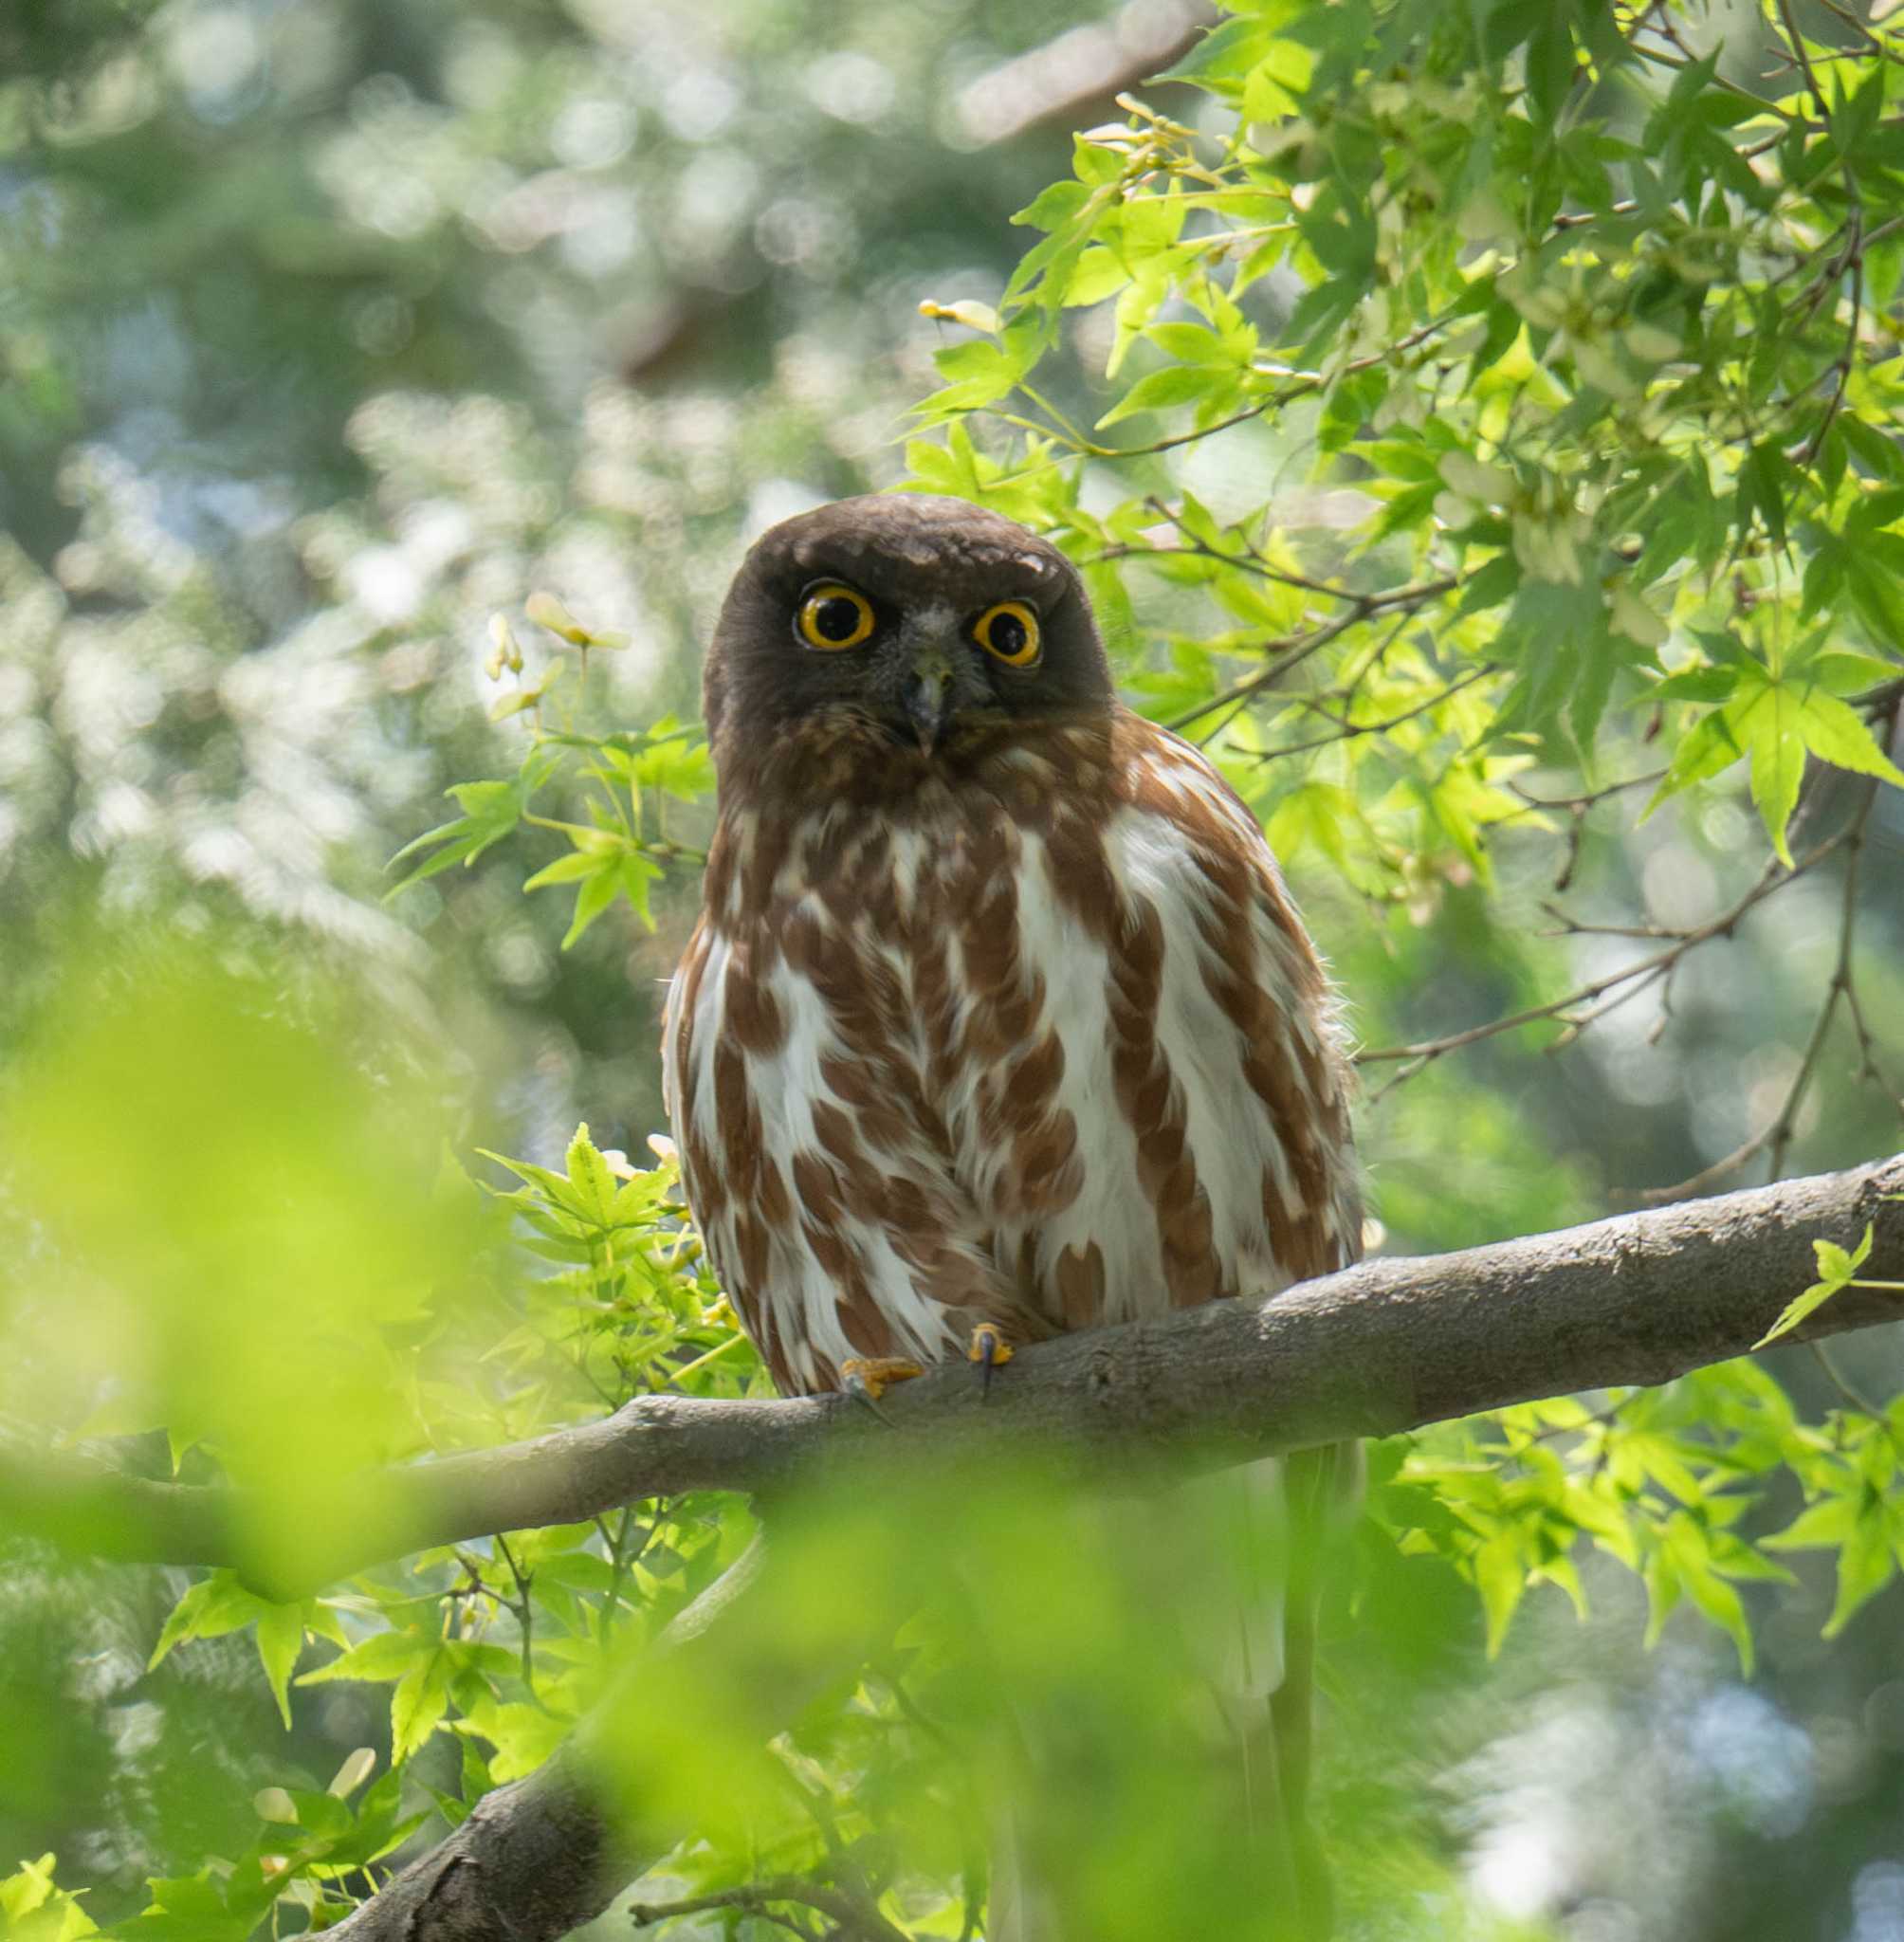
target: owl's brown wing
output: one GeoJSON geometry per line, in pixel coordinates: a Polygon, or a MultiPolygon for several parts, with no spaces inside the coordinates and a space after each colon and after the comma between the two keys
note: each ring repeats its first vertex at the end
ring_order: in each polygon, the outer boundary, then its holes
{"type": "Polygon", "coordinates": [[[1020,1207],[1025,1180],[979,1114],[952,1112],[959,1161],[1002,1260],[1025,1260],[1041,1307],[1065,1328],[1126,1321],[1222,1296],[1266,1293],[1352,1259],[1360,1233],[1359,1180],[1348,1121],[1349,1073],[1333,997],[1257,823],[1199,750],[1122,709],[1105,728],[1066,727],[1020,740],[999,761],[1010,813],[996,891],[981,920],[965,921],[963,954],[1011,965],[994,987],[1024,1018],[991,1070],[963,1072],[965,1094],[983,1099],[988,1082],[1013,1094],[1019,1121],[1033,1117],[1025,1082],[1035,1071],[1044,1092],[1044,1149],[1065,1153],[1064,1195],[1020,1207]]]}

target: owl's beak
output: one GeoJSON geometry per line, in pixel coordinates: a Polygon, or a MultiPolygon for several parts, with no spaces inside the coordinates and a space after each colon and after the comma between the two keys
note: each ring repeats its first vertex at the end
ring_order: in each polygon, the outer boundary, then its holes
{"type": "Polygon", "coordinates": [[[914,729],[922,755],[931,756],[943,731],[950,710],[950,691],[955,669],[942,651],[928,649],[918,657],[905,681],[902,695],[906,714],[914,729]]]}

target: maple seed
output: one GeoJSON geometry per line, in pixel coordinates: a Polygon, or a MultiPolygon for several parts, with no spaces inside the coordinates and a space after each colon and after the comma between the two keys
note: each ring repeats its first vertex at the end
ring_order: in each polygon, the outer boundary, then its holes
{"type": "Polygon", "coordinates": [[[489,625],[489,632],[493,644],[485,663],[485,672],[491,680],[499,680],[504,669],[520,673],[523,665],[522,654],[504,615],[497,614],[492,615],[489,625]]]}

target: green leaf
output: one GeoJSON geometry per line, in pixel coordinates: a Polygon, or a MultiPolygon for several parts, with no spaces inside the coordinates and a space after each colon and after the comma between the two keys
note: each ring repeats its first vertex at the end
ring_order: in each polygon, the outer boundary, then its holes
{"type": "Polygon", "coordinates": [[[381,1682],[403,1677],[426,1657],[436,1654],[436,1641],[413,1627],[375,1633],[332,1660],[300,1676],[296,1683],[305,1686],[343,1679],[381,1682]]]}
{"type": "Polygon", "coordinates": [[[1079,215],[1089,199],[1089,190],[1085,184],[1075,181],[1059,181],[1047,188],[1029,205],[1013,215],[1011,220],[1014,224],[1049,231],[1059,229],[1079,215]]]}
{"type": "Polygon", "coordinates": [[[1096,429],[1103,430],[1139,412],[1172,408],[1214,394],[1228,381],[1220,375],[1204,368],[1173,366],[1145,375],[1137,380],[1117,403],[1097,420],[1096,429]]]}
{"type": "Polygon", "coordinates": [[[571,948],[610,906],[623,886],[622,874],[616,859],[605,858],[582,882],[577,897],[571,923],[559,944],[562,951],[571,948]]]}
{"type": "Polygon", "coordinates": [[[1649,1552],[1641,1574],[1648,1597],[1648,1620],[1643,1642],[1650,1651],[1657,1644],[1667,1620],[1679,1602],[1683,1586],[1668,1554],[1663,1547],[1649,1552]]]}
{"type": "Polygon", "coordinates": [[[1827,1240],[1814,1240],[1814,1249],[1821,1278],[1789,1302],[1769,1329],[1752,1346],[1756,1351],[1795,1328],[1851,1281],[1871,1252],[1874,1241],[1874,1226],[1868,1223],[1863,1237],[1856,1249],[1850,1253],[1827,1240]]]}
{"type": "Polygon", "coordinates": [[[192,1640],[221,1636],[245,1627],[270,1607],[239,1581],[235,1573],[221,1567],[189,1588],[170,1613],[148,1661],[148,1671],[157,1666],[175,1645],[192,1640]]]}
{"type": "Polygon", "coordinates": [[[289,1797],[301,1826],[326,1842],[341,1839],[351,1832],[355,1820],[347,1804],[331,1793],[299,1789],[292,1792],[289,1797]]]}
{"type": "Polygon", "coordinates": [[[489,1770],[487,1763],[473,1737],[466,1733],[461,1736],[461,1773],[462,1800],[466,1809],[472,1806],[496,1785],[489,1770]]]}
{"type": "Polygon", "coordinates": [[[267,1605],[259,1611],[255,1636],[259,1657],[286,1731],[292,1723],[287,1688],[304,1642],[305,1628],[302,1603],[267,1605]]]}
{"type": "Polygon", "coordinates": [[[1890,662],[1874,656],[1847,651],[1829,650],[1822,653],[1806,664],[1806,674],[1835,695],[1853,695],[1904,677],[1904,663],[1890,662]]]}
{"type": "Polygon", "coordinates": [[[1638,705],[1648,705],[1660,701],[1690,701],[1717,704],[1729,700],[1738,688],[1739,677],[1735,669],[1707,667],[1681,669],[1653,685],[1638,700],[1638,705]]]}
{"type": "Polygon", "coordinates": [[[1082,251],[1064,287],[1063,302],[1066,307],[1078,308],[1091,306],[1125,289],[1130,284],[1130,271],[1120,255],[1108,247],[1093,246],[1082,251]]]}
{"type": "Polygon", "coordinates": [[[1751,446],[1741,465],[1737,481],[1735,517],[1742,534],[1749,530],[1754,511],[1761,518],[1775,547],[1782,548],[1786,544],[1785,486],[1792,468],[1774,447],[1764,443],[1751,446]]]}
{"type": "Polygon", "coordinates": [[[1742,668],[1738,695],[1723,711],[1730,732],[1748,756],[1751,793],[1777,856],[1788,869],[1793,865],[1785,833],[1802,785],[1806,750],[1800,730],[1801,698],[1790,687],[1753,663],[1742,668]]]}
{"type": "Polygon", "coordinates": [[[1904,776],[1879,747],[1867,724],[1844,703],[1819,687],[1806,693],[1798,711],[1796,729],[1810,752],[1840,768],[1877,778],[1896,787],[1904,787],[1904,776]]]}
{"type": "Polygon", "coordinates": [[[1662,1531],[1663,1545],[1681,1589],[1700,1612],[1732,1638],[1739,1658],[1742,1676],[1749,1676],[1753,1661],[1752,1641],[1742,1601],[1736,1589],[1716,1573],[1712,1566],[1711,1534],[1685,1511],[1669,1517],[1662,1531]]]}
{"type": "Polygon", "coordinates": [[[632,780],[642,787],[655,789],[687,802],[698,801],[713,793],[716,776],[707,743],[684,737],[672,737],[653,742],[634,754],[630,764],[632,780]]]}
{"type": "Polygon", "coordinates": [[[1834,428],[1844,439],[1858,460],[1877,478],[1897,478],[1904,475],[1904,441],[1894,434],[1888,434],[1878,426],[1865,423],[1854,413],[1841,414],[1834,428]]]}
{"type": "Polygon", "coordinates": [[[1860,1508],[1840,1552],[1836,1600],[1822,1635],[1828,1639],[1838,1636],[1858,1609],[1887,1585],[1896,1569],[1889,1526],[1882,1502],[1869,1497],[1860,1508]]]}
{"type": "Polygon", "coordinates": [[[1491,1658],[1498,1654],[1514,1613],[1526,1591],[1527,1570],[1516,1528],[1506,1525],[1485,1540],[1474,1552],[1473,1566],[1486,1619],[1487,1650],[1491,1658]]]}
{"type": "Polygon", "coordinates": [[[644,853],[631,850],[619,858],[617,866],[618,887],[639,921],[651,932],[655,925],[650,904],[650,887],[664,874],[662,870],[644,853]]]}
{"type": "Polygon", "coordinates": [[[1514,555],[1510,552],[1500,555],[1465,577],[1455,611],[1456,618],[1500,605],[1512,598],[1522,585],[1522,567],[1514,555]]]}
{"type": "Polygon", "coordinates": [[[1762,1541],[1767,1548],[1778,1549],[1836,1548],[1844,1543],[1853,1530],[1857,1515],[1857,1499],[1849,1493],[1826,1497],[1809,1506],[1785,1530],[1762,1541]]]}
{"type": "Polygon", "coordinates": [[[567,1150],[565,1163],[569,1179],[580,1202],[605,1226],[612,1223],[617,1186],[605,1161],[591,1140],[588,1125],[582,1122],[577,1127],[567,1150]]]}
{"type": "Polygon", "coordinates": [[[493,1786],[522,1777],[541,1768],[566,1737],[572,1722],[542,1708],[520,1702],[509,1702],[487,1708],[469,1726],[490,1740],[496,1750],[485,1765],[485,1776],[493,1786]]]}
{"type": "Polygon", "coordinates": [[[434,848],[436,852],[401,878],[386,894],[386,900],[460,862],[467,866],[515,830],[526,806],[527,791],[522,779],[461,783],[446,791],[464,811],[464,815],[423,834],[398,851],[392,860],[391,867],[425,850],[434,848]]]}
{"type": "Polygon", "coordinates": [[[551,863],[526,879],[522,886],[524,891],[582,880],[601,872],[607,861],[600,853],[576,850],[551,863]]]}
{"type": "Polygon", "coordinates": [[[100,1933],[73,1895],[54,1885],[55,1855],[47,1851],[36,1860],[24,1860],[13,1874],[0,1880],[0,1933],[13,1942],[69,1942],[100,1933]]]}
{"type": "Polygon", "coordinates": [[[1681,741],[1664,777],[1643,809],[1639,821],[1644,822],[1668,797],[1724,770],[1739,759],[1742,752],[1725,711],[1716,711],[1700,719],[1681,741]]]}
{"type": "Polygon", "coordinates": [[[1240,15],[1224,21],[1206,30],[1177,64],[1155,77],[1156,82],[1208,82],[1219,79],[1241,79],[1263,60],[1272,43],[1275,31],[1271,21],[1240,15]]]}
{"type": "Polygon", "coordinates": [[[448,1711],[450,1664],[447,1654],[437,1650],[422,1662],[411,1664],[396,1684],[392,1700],[393,1762],[400,1763],[420,1748],[434,1732],[448,1711]]]}

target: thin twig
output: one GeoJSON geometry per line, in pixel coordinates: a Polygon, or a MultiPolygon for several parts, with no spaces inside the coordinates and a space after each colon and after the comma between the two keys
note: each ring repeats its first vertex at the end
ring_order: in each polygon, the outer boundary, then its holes
{"type": "Polygon", "coordinates": [[[1808,1346],[1823,1372],[1841,1396],[1859,1411],[1881,1423],[1888,1422],[1888,1411],[1865,1395],[1845,1377],[1822,1342],[1812,1341],[1808,1346]]]}
{"type": "Polygon", "coordinates": [[[1829,106],[1813,66],[1792,11],[1790,0],[1776,0],[1779,14],[1800,72],[1821,116],[1828,119],[1829,106]]]}
{"type": "Polygon", "coordinates": [[[1574,936],[1602,936],[1631,940],[1662,942],[1681,938],[1685,935],[1685,929],[1653,925],[1602,925],[1580,922],[1551,902],[1543,902],[1539,907],[1543,913],[1554,921],[1555,928],[1535,934],[1545,940],[1574,936]]]}
{"type": "Polygon", "coordinates": [[[1416,607],[1453,589],[1459,581],[1452,576],[1444,580],[1421,583],[1388,594],[1353,595],[1350,608],[1312,631],[1266,644],[1265,652],[1277,652],[1277,659],[1227,689],[1162,724],[1175,731],[1235,702],[1244,701],[1275,683],[1336,638],[1374,614],[1406,601],[1416,607]]]}
{"type": "Polygon", "coordinates": [[[515,1583],[518,1598],[509,1606],[519,1620],[521,1676],[532,1703],[540,1706],[541,1702],[537,1693],[533,1670],[533,1620],[530,1594],[533,1573],[523,1571],[510,1548],[506,1535],[498,1532],[494,1541],[515,1583]]]}
{"type": "Polygon", "coordinates": [[[1549,1054],[1563,1051],[1571,1046],[1590,1027],[1658,984],[1670,980],[1678,962],[1675,960],[1636,979],[1622,989],[1615,991],[1588,1011],[1565,1020],[1564,1031],[1544,1049],[1549,1054]]]}
{"type": "Polygon", "coordinates": [[[911,1942],[911,1938],[870,1906],[843,1891],[800,1877],[775,1878],[663,1903],[636,1904],[628,1912],[636,1928],[696,1913],[729,1909],[778,1920],[769,1904],[789,1903],[824,1915],[850,1934],[869,1938],[870,1942],[911,1942]]]}
{"type": "MultiPolygon", "coordinates": [[[[1350,741],[1364,736],[1384,734],[1419,717],[1497,670],[1498,663],[1484,662],[1419,703],[1384,719],[1364,724],[1340,723],[1335,734],[1259,752],[1254,759],[1259,761],[1278,760],[1350,741]]],[[[1300,697],[1301,704],[1331,719],[1322,702],[1300,697]]]]}
{"type": "Polygon", "coordinates": [[[1799,1114],[1814,1082],[1828,1032],[1841,1001],[1853,989],[1852,956],[1855,940],[1860,857],[1865,829],[1876,799],[1877,782],[1875,777],[1865,781],[1863,800],[1849,823],[1831,840],[1844,844],[1848,852],[1841,893],[1837,957],[1828,984],[1794,1075],[1773,1118],[1734,1150],[1686,1180],[1667,1187],[1649,1190],[1637,1197],[1645,1203],[1661,1204],[1700,1194],[1765,1152],[1768,1153],[1771,1179],[1781,1178],[1799,1114]]]}
{"type": "Polygon", "coordinates": [[[1358,1053],[1358,1063],[1403,1062],[1403,1072],[1376,1096],[1383,1096],[1394,1085],[1446,1053],[1519,1027],[1559,1017],[1625,983],[1673,966],[1690,950],[1716,937],[1730,934],[1743,917],[1766,898],[1803,875],[1848,839],[1848,828],[1833,834],[1804,853],[1788,871],[1773,860],[1750,890],[1719,914],[1684,933],[1660,951],[1581,987],[1564,997],[1489,1022],[1434,1039],[1358,1053]]]}
{"type": "MultiPolygon", "coordinates": [[[[1329,383],[1378,366],[1413,349],[1455,320],[1452,309],[1380,350],[1347,361],[1335,373],[1291,373],[1291,381],[1260,401],[1213,424],[1131,448],[1107,447],[1087,439],[1073,446],[1087,456],[1108,459],[1126,459],[1157,454],[1192,443],[1198,443],[1325,389],[1329,383]]],[[[1273,375],[1260,370],[1259,376],[1273,375]]]]}
{"type": "Polygon", "coordinates": [[[1617,795],[1632,789],[1657,783],[1668,771],[1662,767],[1603,785],[1597,789],[1567,797],[1546,797],[1533,795],[1510,778],[1505,784],[1508,790],[1531,811],[1564,811],[1584,813],[1617,795]]]}

